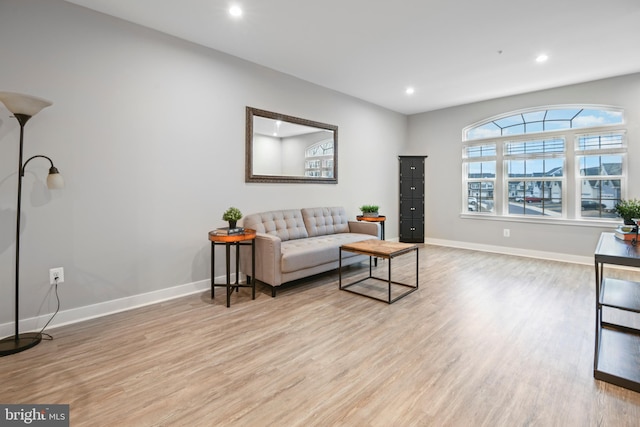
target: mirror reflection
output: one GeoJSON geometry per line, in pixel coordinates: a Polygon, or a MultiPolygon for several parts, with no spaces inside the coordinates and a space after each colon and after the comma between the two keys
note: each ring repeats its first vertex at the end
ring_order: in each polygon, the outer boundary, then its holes
{"type": "Polygon", "coordinates": [[[246,141],[247,145],[246,174],[246,182],[274,182],[337,183],[337,126],[330,125],[258,109],[247,107],[247,118],[246,141]]]}

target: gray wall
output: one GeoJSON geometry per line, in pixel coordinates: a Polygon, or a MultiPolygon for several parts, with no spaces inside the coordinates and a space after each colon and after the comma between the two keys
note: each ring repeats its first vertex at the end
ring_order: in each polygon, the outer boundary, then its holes
{"type": "MultiPolygon", "coordinates": [[[[32,94],[55,102],[26,124],[25,155],[45,154],[51,157],[66,179],[66,189],[50,192],[41,190],[48,169],[45,161],[32,161],[24,180],[21,285],[21,317],[44,315],[54,310],[47,273],[50,267],[64,266],[66,282],[60,287],[63,311],[77,310],[75,317],[91,317],[95,312],[120,309],[150,300],[144,295],[188,284],[205,285],[210,276],[208,230],[224,225],[220,215],[231,205],[239,207],[245,214],[271,209],[342,205],[354,218],[361,203],[379,203],[392,224],[397,224],[397,157],[400,143],[406,140],[407,117],[256,65],[58,0],[3,0],[0,4],[0,90],[32,94]],[[248,184],[244,182],[245,105],[339,126],[339,181],[338,185],[248,184]]],[[[17,122],[0,107],[0,326],[0,336],[9,334],[13,315],[14,241],[18,132],[17,122]]],[[[397,226],[388,226],[389,237],[397,237],[397,226]]]]}
{"type": "Polygon", "coordinates": [[[428,154],[426,173],[426,234],[429,241],[447,245],[494,250],[500,252],[530,254],[551,258],[590,262],[598,237],[602,231],[611,231],[614,226],[574,221],[565,225],[536,224],[498,219],[494,221],[461,218],[461,188],[462,176],[461,147],[462,129],[471,124],[510,111],[533,107],[561,104],[597,104],[624,107],[627,120],[629,187],[628,197],[640,197],[640,79],[640,74],[626,76],[482,102],[415,115],[409,117],[409,127],[408,152],[428,154]],[[509,228],[511,236],[507,238],[503,237],[503,228],[509,228]]]}

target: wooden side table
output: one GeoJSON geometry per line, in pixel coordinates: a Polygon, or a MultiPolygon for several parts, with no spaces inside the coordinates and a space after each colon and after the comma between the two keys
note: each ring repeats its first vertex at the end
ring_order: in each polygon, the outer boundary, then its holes
{"type": "Polygon", "coordinates": [[[359,215],[355,218],[359,221],[373,222],[377,222],[381,224],[381,240],[385,240],[385,226],[386,216],[380,215],[377,217],[368,217],[361,215],[359,215]]]}
{"type": "Polygon", "coordinates": [[[214,290],[216,286],[222,286],[227,288],[227,296],[226,305],[230,308],[230,298],[233,288],[237,291],[239,287],[248,287],[252,288],[252,299],[255,299],[255,278],[251,276],[247,276],[247,283],[243,285],[239,283],[239,267],[240,245],[251,245],[252,251],[252,272],[255,271],[255,245],[256,231],[252,229],[245,229],[243,233],[228,235],[218,235],[213,231],[209,232],[209,239],[211,242],[211,299],[214,299],[214,290]],[[215,245],[225,245],[226,251],[226,284],[215,284],[215,245]],[[235,245],[236,249],[235,278],[235,284],[231,284],[230,269],[230,253],[231,245],[235,245]]]}

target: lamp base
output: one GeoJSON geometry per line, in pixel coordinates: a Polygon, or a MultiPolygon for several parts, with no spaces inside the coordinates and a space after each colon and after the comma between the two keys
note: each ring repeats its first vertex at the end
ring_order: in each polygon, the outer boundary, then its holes
{"type": "Polygon", "coordinates": [[[4,356],[24,351],[35,346],[41,342],[42,338],[42,333],[23,333],[16,336],[11,336],[0,340],[0,356],[4,356]]]}

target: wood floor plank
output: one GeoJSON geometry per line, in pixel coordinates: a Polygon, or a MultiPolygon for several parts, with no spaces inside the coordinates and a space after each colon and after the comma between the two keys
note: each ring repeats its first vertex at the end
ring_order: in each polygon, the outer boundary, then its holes
{"type": "MultiPolygon", "coordinates": [[[[249,288],[234,294],[229,309],[221,292],[212,302],[208,292],[51,330],[55,338],[20,354],[0,358],[0,403],[69,403],[72,426],[120,425],[125,426],[496,426],[636,426],[640,417],[640,394],[596,380],[592,376],[595,311],[594,267],[425,245],[420,245],[420,289],[391,305],[339,290],[337,272],[316,276],[281,289],[275,299],[263,285],[252,302],[249,288]]],[[[415,256],[401,256],[393,260],[393,280],[411,282],[415,277],[415,256]]],[[[346,268],[342,278],[353,279],[368,274],[368,266],[346,268]]],[[[640,280],[638,273],[622,270],[607,271],[616,277],[640,280]]],[[[386,277],[387,261],[380,260],[377,274],[386,277]]]]}

